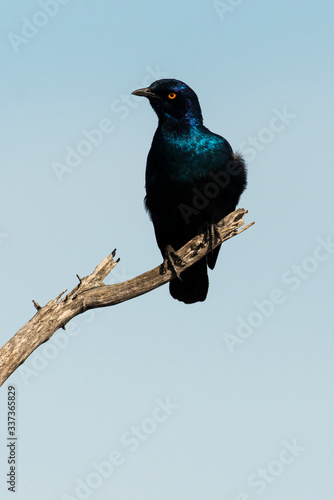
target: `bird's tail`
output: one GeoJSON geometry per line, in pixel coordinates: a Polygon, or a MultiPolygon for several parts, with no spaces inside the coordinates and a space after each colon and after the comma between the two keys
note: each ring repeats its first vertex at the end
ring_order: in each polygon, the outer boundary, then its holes
{"type": "Polygon", "coordinates": [[[207,295],[209,283],[208,279],[206,259],[204,258],[199,261],[181,273],[181,280],[175,277],[170,283],[170,293],[172,297],[187,304],[191,304],[197,302],[204,301],[207,295]]]}

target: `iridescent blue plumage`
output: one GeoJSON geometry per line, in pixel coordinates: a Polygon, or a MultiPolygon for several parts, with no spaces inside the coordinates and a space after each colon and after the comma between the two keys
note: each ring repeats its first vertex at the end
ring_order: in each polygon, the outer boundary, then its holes
{"type": "MultiPolygon", "coordinates": [[[[243,159],[234,153],[228,142],[222,137],[209,131],[203,124],[202,114],[197,96],[194,91],[181,81],[169,79],[153,82],[150,87],[134,91],[134,95],[142,95],[147,97],[158,116],[159,122],[147,160],[146,177],[146,195],[145,202],[153,223],[159,248],[164,256],[166,247],[171,246],[176,250],[182,246],[193,237],[221,219],[236,208],[240,196],[246,186],[246,171],[243,159]]],[[[219,247],[181,274],[181,280],[175,279],[170,282],[170,292],[173,297],[186,303],[192,303],[205,300],[208,288],[207,265],[213,270],[219,251],[219,247]]]]}

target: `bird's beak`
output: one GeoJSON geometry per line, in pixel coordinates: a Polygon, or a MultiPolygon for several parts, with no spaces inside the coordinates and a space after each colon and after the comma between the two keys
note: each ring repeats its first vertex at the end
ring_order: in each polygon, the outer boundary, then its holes
{"type": "Polygon", "coordinates": [[[158,96],[149,89],[151,88],[142,88],[133,91],[132,94],[138,96],[143,96],[149,98],[158,98],[158,96]]]}

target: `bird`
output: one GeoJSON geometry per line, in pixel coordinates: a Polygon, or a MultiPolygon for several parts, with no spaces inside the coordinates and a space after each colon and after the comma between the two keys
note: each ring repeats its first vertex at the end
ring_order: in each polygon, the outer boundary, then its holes
{"type": "Polygon", "coordinates": [[[157,243],[165,263],[169,262],[177,275],[168,285],[172,297],[186,304],[191,304],[204,301],[207,296],[209,284],[207,268],[213,269],[220,249],[220,245],[213,249],[204,257],[182,272],[177,270],[176,264],[183,265],[178,259],[177,250],[198,234],[204,232],[212,238],[215,236],[215,224],[236,209],[239,199],[247,184],[247,174],[245,162],[241,155],[233,152],[232,148],[225,138],[212,132],[204,126],[201,108],[196,93],[186,84],[180,80],[168,78],[155,81],[148,87],[134,90],[133,95],[146,97],[158,118],[158,124],[147,158],[145,180],[146,195],[144,200],[145,206],[153,223],[157,243]]]}

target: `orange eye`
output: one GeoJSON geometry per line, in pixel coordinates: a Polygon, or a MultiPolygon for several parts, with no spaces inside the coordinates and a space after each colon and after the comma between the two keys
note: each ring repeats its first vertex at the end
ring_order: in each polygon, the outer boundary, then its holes
{"type": "Polygon", "coordinates": [[[176,97],[176,93],[172,92],[168,94],[168,98],[171,99],[175,99],[176,97]]]}

